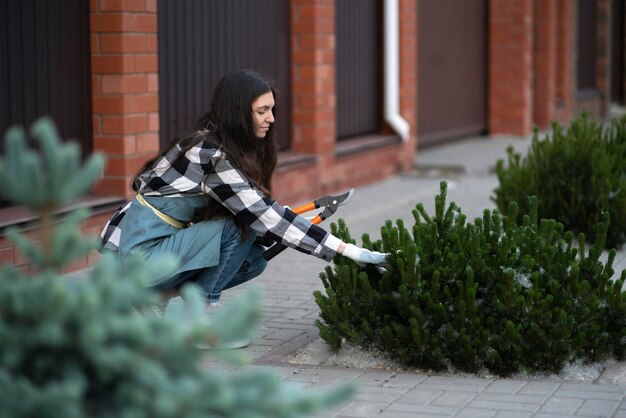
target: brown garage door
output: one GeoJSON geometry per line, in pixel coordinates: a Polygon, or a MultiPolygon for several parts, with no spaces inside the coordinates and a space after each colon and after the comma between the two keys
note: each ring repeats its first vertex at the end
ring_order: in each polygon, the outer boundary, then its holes
{"type": "Polygon", "coordinates": [[[418,146],[422,147],[465,136],[484,133],[487,126],[486,98],[487,74],[487,0],[418,0],[418,146]]]}

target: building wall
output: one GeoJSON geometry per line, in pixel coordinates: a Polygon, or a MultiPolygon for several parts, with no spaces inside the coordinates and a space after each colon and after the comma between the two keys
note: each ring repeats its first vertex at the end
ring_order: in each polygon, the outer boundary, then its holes
{"type": "MultiPolygon", "coordinates": [[[[399,0],[400,76],[400,114],[411,125],[411,135],[407,141],[352,153],[340,154],[336,137],[337,99],[335,89],[336,62],[335,55],[335,0],[291,0],[292,114],[292,149],[280,158],[284,161],[296,159],[294,164],[280,164],[274,180],[274,197],[282,203],[291,205],[329,193],[342,191],[376,181],[409,169],[413,165],[419,144],[417,136],[417,50],[419,42],[417,34],[417,0],[399,0]]],[[[93,96],[93,150],[106,154],[108,160],[103,177],[94,188],[94,194],[131,198],[130,180],[145,160],[156,153],[159,147],[158,37],[156,0],[90,0],[93,96]]],[[[544,129],[552,119],[567,123],[583,106],[576,100],[576,0],[490,0],[489,8],[488,134],[528,135],[535,124],[544,129]]],[[[610,0],[598,0],[598,38],[603,56],[597,57],[598,83],[602,98],[591,107],[601,117],[608,106],[608,76],[610,0]]],[[[0,262],[29,269],[27,263],[4,238],[0,238],[0,262]]],[[[83,225],[85,233],[97,235],[111,211],[95,215],[83,225]]],[[[83,268],[98,258],[94,252],[71,268],[83,268]]]]}
{"type": "Polygon", "coordinates": [[[489,116],[489,134],[507,134],[528,135],[534,126],[545,130],[553,120],[566,124],[583,110],[598,118],[607,118],[610,98],[610,38],[611,0],[597,0],[596,5],[596,52],[595,61],[596,77],[595,88],[598,94],[589,98],[577,94],[577,0],[519,0],[514,2],[506,0],[491,0],[489,8],[489,116]]]}
{"type": "MultiPolygon", "coordinates": [[[[411,165],[415,151],[415,123],[416,107],[415,88],[404,89],[401,106],[402,114],[412,126],[412,136],[407,142],[342,158],[336,157],[335,26],[335,0],[294,0],[290,3],[292,32],[292,146],[290,154],[314,156],[305,163],[280,167],[274,181],[274,191],[276,199],[288,204],[380,179],[406,169],[411,165]]],[[[94,123],[94,149],[107,155],[108,163],[102,180],[95,186],[94,193],[102,195],[132,195],[128,186],[132,177],[147,158],[158,150],[158,118],[157,19],[156,0],[119,1],[105,0],[92,0],[91,5],[94,123]]],[[[403,85],[414,84],[416,34],[415,1],[402,0],[400,4],[403,18],[400,23],[401,39],[401,69],[403,85]]]]}

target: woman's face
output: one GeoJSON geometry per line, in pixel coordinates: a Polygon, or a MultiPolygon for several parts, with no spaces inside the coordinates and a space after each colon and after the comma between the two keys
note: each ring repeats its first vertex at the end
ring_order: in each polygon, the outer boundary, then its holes
{"type": "Polygon", "coordinates": [[[254,125],[254,133],[257,138],[265,138],[270,127],[274,122],[273,110],[275,103],[273,93],[270,91],[258,97],[252,104],[252,110],[254,125]]]}

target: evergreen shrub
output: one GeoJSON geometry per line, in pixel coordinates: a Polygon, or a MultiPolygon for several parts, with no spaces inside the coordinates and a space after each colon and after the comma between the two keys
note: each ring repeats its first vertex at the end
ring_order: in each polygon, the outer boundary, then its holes
{"type": "MultiPolygon", "coordinates": [[[[305,390],[283,383],[267,369],[227,373],[202,369],[200,351],[194,348],[201,341],[212,343],[237,339],[252,332],[260,312],[256,291],[245,293],[221,313],[209,327],[199,321],[202,308],[199,293],[190,287],[183,289],[189,311],[161,319],[148,314],[150,304],[157,302],[157,295],[145,286],[150,279],[167,273],[173,266],[173,260],[151,265],[138,258],[121,266],[114,257],[103,255],[85,278],[69,278],[61,273],[73,260],[98,246],[97,241],[79,236],[79,223],[88,215],[82,209],[61,218],[58,210],[89,189],[102,170],[103,159],[94,154],[81,166],[79,149],[75,142],[60,143],[51,120],[40,120],[33,125],[32,133],[40,150],[28,150],[25,145],[25,133],[14,127],[6,133],[5,154],[0,159],[0,191],[11,201],[31,208],[41,214],[39,233],[29,238],[12,228],[4,233],[36,267],[36,272],[28,275],[25,271],[5,266],[0,271],[0,417],[12,418],[81,417],[151,418],[266,417],[298,417],[345,399],[353,388],[345,386],[329,391],[305,390]]],[[[217,350],[209,352],[225,361],[240,363],[243,359],[237,351],[217,350]]]]}
{"type": "Polygon", "coordinates": [[[502,213],[513,200],[519,203],[519,217],[531,212],[527,196],[538,196],[538,214],[540,218],[555,219],[564,225],[566,230],[585,233],[586,237],[594,237],[601,222],[603,212],[608,212],[611,220],[607,233],[606,248],[620,247],[626,240],[626,117],[615,119],[608,125],[595,121],[584,113],[572,121],[567,130],[556,122],[552,123],[552,130],[541,140],[536,129],[526,156],[522,158],[511,146],[507,150],[507,164],[502,160],[497,161],[496,170],[499,183],[492,198],[502,213]]]}
{"type": "MultiPolygon", "coordinates": [[[[611,250],[605,264],[600,260],[610,216],[603,215],[594,244],[587,252],[583,233],[576,238],[555,220],[537,219],[537,200],[531,197],[530,212],[517,223],[517,203],[510,203],[507,214],[503,215],[496,210],[484,210],[482,217],[471,223],[454,202],[446,204],[447,185],[442,181],[440,193],[435,199],[435,215],[429,216],[420,202],[412,212],[416,223],[409,230],[400,219],[394,224],[388,220],[381,229],[381,239],[373,242],[366,233],[361,239],[365,248],[389,253],[387,270],[382,272],[369,265],[361,266],[343,257],[338,257],[320,274],[325,290],[314,292],[321,318],[317,323],[321,337],[333,349],[339,349],[345,341],[385,354],[406,366],[435,371],[454,370],[473,373],[485,370],[504,376],[515,372],[560,371],[564,365],[575,360],[593,362],[612,357],[624,359],[626,344],[626,292],[622,288],[626,275],[626,270],[616,279],[612,265],[617,251],[611,250]]],[[[340,220],[331,230],[345,241],[355,243],[344,221],[340,220]]]]}

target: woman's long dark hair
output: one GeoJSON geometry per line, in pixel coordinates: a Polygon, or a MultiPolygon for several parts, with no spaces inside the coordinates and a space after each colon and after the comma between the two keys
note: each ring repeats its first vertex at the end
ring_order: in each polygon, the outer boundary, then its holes
{"type": "MultiPolygon", "coordinates": [[[[191,129],[176,136],[160,154],[147,162],[133,179],[132,188],[137,191],[137,177],[151,168],[155,161],[180,143],[183,154],[200,141],[209,140],[220,145],[233,165],[243,173],[249,181],[267,197],[271,199],[271,179],[277,163],[278,147],[274,135],[274,124],[271,124],[264,139],[255,136],[252,103],[261,95],[272,92],[276,100],[277,93],[270,79],[250,70],[241,70],[223,75],[214,90],[209,111],[202,116],[191,129]]],[[[209,198],[209,203],[202,217],[208,219],[231,213],[209,198]]],[[[247,228],[242,228],[242,234],[247,236],[247,228]]],[[[272,111],[276,114],[276,107],[272,111]]]]}

